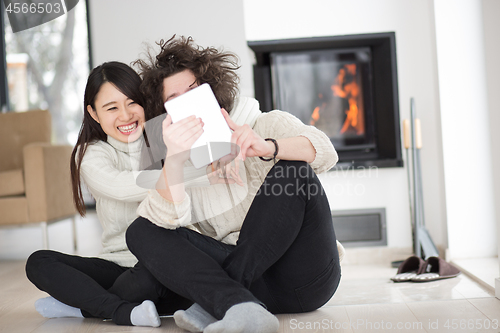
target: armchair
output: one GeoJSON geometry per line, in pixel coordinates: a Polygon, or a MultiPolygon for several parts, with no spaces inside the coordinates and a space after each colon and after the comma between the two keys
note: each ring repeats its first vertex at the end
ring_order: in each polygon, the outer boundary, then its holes
{"type": "Polygon", "coordinates": [[[76,251],[76,226],[75,222],[76,210],[73,205],[69,164],[72,147],[68,145],[54,145],[50,144],[51,132],[51,116],[48,110],[36,110],[24,112],[0,114],[0,227],[18,227],[39,224],[42,230],[42,240],[43,248],[49,249],[47,228],[48,224],[70,218],[72,219],[73,235],[73,246],[76,251]]]}

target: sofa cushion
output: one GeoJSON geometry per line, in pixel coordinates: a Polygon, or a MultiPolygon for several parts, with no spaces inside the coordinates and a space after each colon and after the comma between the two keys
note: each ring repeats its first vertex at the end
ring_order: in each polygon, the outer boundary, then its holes
{"type": "Polygon", "coordinates": [[[51,116],[48,110],[35,110],[33,111],[0,113],[0,171],[5,171],[22,168],[23,166],[23,147],[29,143],[40,142],[50,143],[51,139],[51,116]]]}
{"type": "Polygon", "coordinates": [[[0,172],[0,197],[13,196],[17,195],[21,195],[25,193],[25,190],[23,176],[23,169],[17,169],[8,171],[0,172]]]}
{"type": "Polygon", "coordinates": [[[27,202],[26,197],[20,196],[18,197],[10,197],[0,198],[0,212],[2,212],[0,215],[0,225],[18,224],[23,223],[28,223],[28,215],[27,202]]]}
{"type": "Polygon", "coordinates": [[[72,147],[68,145],[54,145],[38,143],[33,143],[25,146],[23,150],[26,195],[28,202],[28,214],[30,222],[47,221],[58,219],[70,216],[76,213],[75,207],[73,203],[73,199],[70,169],[70,160],[72,147]]]}

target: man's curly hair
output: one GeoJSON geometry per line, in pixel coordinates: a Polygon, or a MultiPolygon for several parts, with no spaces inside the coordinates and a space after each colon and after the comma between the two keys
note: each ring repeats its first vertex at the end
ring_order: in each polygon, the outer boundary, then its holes
{"type": "Polygon", "coordinates": [[[223,52],[212,47],[203,48],[195,44],[192,38],[182,36],[177,39],[175,35],[166,42],[163,39],[156,43],[160,48],[159,55],[153,56],[150,50],[147,54],[147,60],[138,59],[133,64],[138,67],[143,80],[140,89],[145,101],[144,105],[146,121],[166,112],[163,105],[163,79],[188,69],[195,75],[198,84],[209,83],[221,107],[230,112],[233,107],[234,101],[238,93],[239,78],[236,71],[239,67],[238,58],[235,54],[228,52],[223,52]]]}

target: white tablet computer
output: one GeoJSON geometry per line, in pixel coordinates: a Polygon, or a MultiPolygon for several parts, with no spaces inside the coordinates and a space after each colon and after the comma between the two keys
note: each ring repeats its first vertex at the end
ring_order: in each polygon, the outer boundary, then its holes
{"type": "Polygon", "coordinates": [[[231,153],[231,131],[221,112],[221,108],[218,103],[209,84],[205,83],[175,98],[164,103],[164,107],[171,116],[173,123],[190,116],[194,115],[201,118],[204,123],[204,132],[200,137],[193,145],[190,154],[191,161],[196,168],[200,168],[209,164],[231,153]]]}

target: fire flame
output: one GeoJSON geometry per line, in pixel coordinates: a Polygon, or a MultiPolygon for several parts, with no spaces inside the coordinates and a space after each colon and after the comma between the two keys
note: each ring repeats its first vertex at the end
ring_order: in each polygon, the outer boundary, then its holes
{"type": "MultiPolygon", "coordinates": [[[[358,136],[364,134],[365,128],[364,130],[363,112],[359,110],[358,105],[360,90],[358,83],[354,80],[348,80],[348,78],[356,77],[356,70],[357,72],[356,64],[345,64],[340,69],[334,83],[331,87],[333,95],[342,98],[347,99],[349,107],[349,109],[345,110],[346,118],[342,127],[339,133],[343,134],[352,128],[358,136]]],[[[311,116],[310,124],[313,125],[320,119],[320,111],[321,109],[318,105],[314,110],[311,116]]],[[[322,98],[321,93],[318,97],[322,98]]]]}
{"type": "Polygon", "coordinates": [[[311,118],[310,124],[313,125],[315,124],[318,119],[319,121],[320,116],[319,112],[320,108],[318,105],[314,110],[311,116],[312,120],[311,118]]]}

